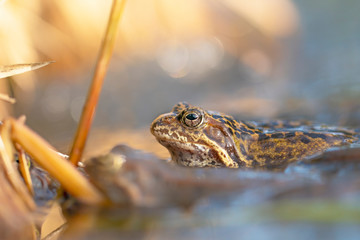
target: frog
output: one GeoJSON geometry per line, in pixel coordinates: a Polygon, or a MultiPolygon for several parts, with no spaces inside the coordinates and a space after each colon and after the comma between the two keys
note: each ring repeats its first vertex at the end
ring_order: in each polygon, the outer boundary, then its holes
{"type": "Polygon", "coordinates": [[[352,129],[313,124],[309,122],[283,120],[267,121],[242,121],[220,112],[206,110],[200,107],[194,106],[185,102],[180,102],[173,107],[171,112],[160,115],[152,122],[150,130],[160,144],[167,148],[171,156],[172,161],[180,165],[188,167],[210,167],[279,169],[286,167],[290,163],[319,154],[331,148],[341,146],[348,146],[359,141],[358,131],[352,129]]]}

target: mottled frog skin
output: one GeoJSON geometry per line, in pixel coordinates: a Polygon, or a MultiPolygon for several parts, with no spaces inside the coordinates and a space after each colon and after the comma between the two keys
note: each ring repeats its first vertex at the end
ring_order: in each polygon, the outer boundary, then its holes
{"type": "Polygon", "coordinates": [[[256,168],[274,168],[283,167],[292,162],[322,152],[331,147],[346,145],[358,141],[358,136],[355,131],[342,128],[329,127],[318,125],[305,125],[301,122],[291,121],[256,122],[238,121],[231,117],[221,113],[210,111],[184,103],[179,103],[173,107],[172,112],[161,115],[152,122],[151,131],[158,141],[169,150],[173,161],[181,165],[193,167],[222,167],[237,168],[241,167],[256,168]]]}

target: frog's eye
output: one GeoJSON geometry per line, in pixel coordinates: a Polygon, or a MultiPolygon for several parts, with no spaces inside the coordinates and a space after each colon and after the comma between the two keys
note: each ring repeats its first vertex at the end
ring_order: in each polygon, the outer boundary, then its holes
{"type": "Polygon", "coordinates": [[[200,125],[202,123],[203,119],[202,114],[198,111],[190,111],[186,113],[183,116],[182,120],[185,125],[189,127],[196,127],[200,125]]]}

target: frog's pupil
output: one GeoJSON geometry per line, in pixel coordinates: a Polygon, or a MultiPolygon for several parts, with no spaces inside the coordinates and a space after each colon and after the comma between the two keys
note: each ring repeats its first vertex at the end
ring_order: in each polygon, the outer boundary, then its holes
{"type": "Polygon", "coordinates": [[[198,117],[198,115],[194,113],[191,113],[186,116],[187,119],[193,121],[191,120],[196,120],[198,117]]]}

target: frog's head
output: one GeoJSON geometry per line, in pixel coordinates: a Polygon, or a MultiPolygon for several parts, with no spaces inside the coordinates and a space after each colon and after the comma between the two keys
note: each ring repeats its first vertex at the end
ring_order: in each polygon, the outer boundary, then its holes
{"type": "Polygon", "coordinates": [[[224,116],[228,121],[233,119],[220,113],[208,112],[198,107],[192,106],[186,103],[179,103],[175,105],[170,113],[162,114],[154,120],[151,126],[151,131],[158,141],[169,150],[173,161],[181,165],[197,167],[217,167],[226,166],[235,168],[239,166],[239,157],[235,146],[233,137],[235,125],[232,126],[224,122],[224,116]]]}

